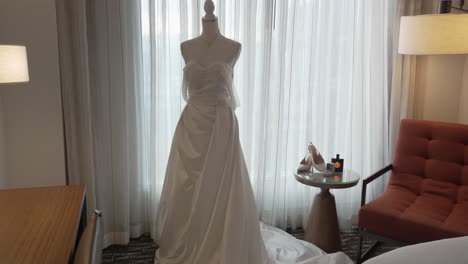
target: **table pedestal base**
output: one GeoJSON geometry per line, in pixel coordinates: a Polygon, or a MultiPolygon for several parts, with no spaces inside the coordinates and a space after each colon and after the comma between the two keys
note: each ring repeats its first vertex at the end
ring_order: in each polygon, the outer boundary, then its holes
{"type": "Polygon", "coordinates": [[[305,240],[311,242],[325,251],[325,252],[330,253],[341,251],[341,242],[337,217],[335,200],[333,194],[330,193],[329,189],[321,189],[321,192],[315,196],[305,232],[305,240]]]}

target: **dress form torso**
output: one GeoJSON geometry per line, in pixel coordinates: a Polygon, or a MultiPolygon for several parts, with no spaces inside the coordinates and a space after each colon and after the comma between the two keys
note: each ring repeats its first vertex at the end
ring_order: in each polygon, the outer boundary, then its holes
{"type": "Polygon", "coordinates": [[[192,104],[196,103],[197,99],[206,98],[202,104],[208,105],[219,104],[219,103],[228,105],[234,110],[238,105],[236,93],[233,87],[233,69],[241,51],[241,44],[222,35],[219,30],[217,17],[213,14],[214,8],[212,1],[207,0],[205,4],[206,15],[202,19],[203,30],[201,35],[193,39],[181,43],[181,52],[185,62],[184,73],[184,79],[182,89],[182,94],[185,101],[192,104]]]}
{"type": "Polygon", "coordinates": [[[210,19],[203,18],[202,23],[203,27],[203,31],[201,35],[193,39],[181,43],[181,52],[186,64],[191,62],[199,64],[206,67],[210,66],[216,63],[224,63],[234,67],[234,66],[238,59],[241,51],[241,44],[238,42],[223,36],[219,30],[217,18],[209,20],[210,19]]]}

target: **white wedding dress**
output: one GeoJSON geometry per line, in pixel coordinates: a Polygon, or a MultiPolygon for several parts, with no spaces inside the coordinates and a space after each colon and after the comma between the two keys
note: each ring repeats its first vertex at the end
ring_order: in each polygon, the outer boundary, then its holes
{"type": "Polygon", "coordinates": [[[157,221],[156,241],[160,247],[157,252],[155,263],[168,264],[222,264],[309,263],[331,264],[352,263],[344,253],[327,254],[312,244],[296,239],[282,230],[265,225],[258,221],[255,201],[239,139],[238,123],[234,110],[237,104],[236,97],[233,88],[233,68],[224,62],[206,66],[191,61],[184,68],[183,96],[187,103],[176,129],[169,158],[157,221]]]}

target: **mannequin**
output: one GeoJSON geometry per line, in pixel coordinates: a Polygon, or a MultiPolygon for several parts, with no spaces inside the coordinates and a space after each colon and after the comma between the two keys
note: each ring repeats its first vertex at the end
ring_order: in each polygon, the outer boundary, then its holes
{"type": "Polygon", "coordinates": [[[307,263],[350,264],[352,260],[345,262],[346,255],[335,256],[327,255],[317,247],[307,242],[299,240],[279,229],[264,225],[258,220],[254,194],[239,138],[239,126],[235,111],[237,104],[233,82],[233,69],[241,51],[241,44],[221,35],[212,0],[206,0],[205,7],[206,14],[203,18],[203,31],[200,36],[182,43],[181,51],[187,67],[183,71],[182,95],[187,103],[176,126],[170,152],[156,220],[155,239],[159,246],[155,258],[155,264],[262,264],[307,263]]]}
{"type": "Polygon", "coordinates": [[[220,32],[218,24],[218,19],[214,14],[215,7],[212,0],[206,0],[204,7],[206,13],[202,20],[202,34],[195,38],[181,43],[181,52],[185,62],[186,63],[192,62],[197,63],[205,67],[209,67],[216,63],[225,63],[233,67],[237,61],[241,52],[241,45],[240,43],[225,37],[220,32]]]}

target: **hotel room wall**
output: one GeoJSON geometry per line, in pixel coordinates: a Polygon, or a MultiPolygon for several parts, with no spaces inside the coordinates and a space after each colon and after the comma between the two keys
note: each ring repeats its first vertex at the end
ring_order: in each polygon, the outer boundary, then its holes
{"type": "Polygon", "coordinates": [[[459,119],[460,105],[460,98],[462,90],[463,77],[465,70],[465,55],[438,55],[436,56],[418,56],[417,61],[416,79],[415,100],[414,108],[415,118],[419,119],[457,123],[459,119]]]}
{"type": "Polygon", "coordinates": [[[5,187],[5,159],[5,143],[4,138],[5,140],[4,129],[3,107],[3,100],[0,93],[0,189],[6,188],[5,187]]]}
{"type": "Polygon", "coordinates": [[[59,67],[55,0],[0,0],[0,43],[22,44],[27,46],[30,82],[26,84],[4,85],[0,86],[0,96],[3,100],[3,109],[2,107],[4,134],[4,170],[3,185],[8,188],[62,185],[66,183],[65,172],[64,141],[63,132],[59,67]]]}

